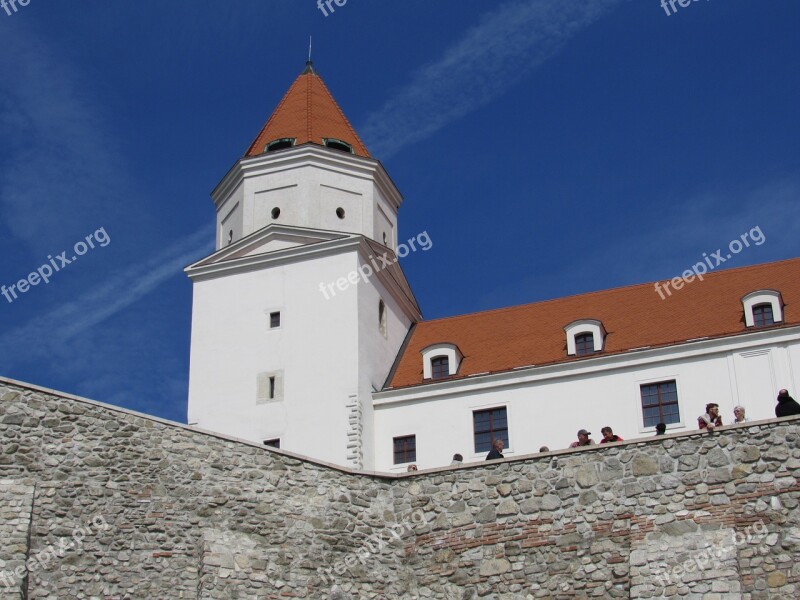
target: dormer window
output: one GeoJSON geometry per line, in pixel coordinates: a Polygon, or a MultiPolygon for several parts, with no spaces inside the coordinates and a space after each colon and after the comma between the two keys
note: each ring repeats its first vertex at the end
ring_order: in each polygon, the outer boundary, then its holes
{"type": "Polygon", "coordinates": [[[268,143],[265,148],[265,152],[271,152],[284,149],[290,148],[294,146],[296,139],[294,138],[282,138],[280,139],[274,140],[268,143]]]}
{"type": "Polygon", "coordinates": [[[595,353],[594,337],[593,333],[584,333],[575,336],[576,356],[583,356],[595,353]]]}
{"type": "Polygon", "coordinates": [[[589,319],[585,319],[572,322],[564,328],[566,335],[567,354],[570,356],[586,356],[603,351],[606,332],[601,322],[597,320],[589,319]]]}
{"type": "Polygon", "coordinates": [[[431,359],[432,377],[433,380],[449,377],[450,373],[449,368],[449,358],[446,356],[439,356],[431,359]]]}
{"type": "Polygon", "coordinates": [[[772,325],[775,323],[774,316],[771,304],[766,303],[757,305],[753,306],[754,326],[756,327],[763,327],[772,325]]]}
{"type": "Polygon", "coordinates": [[[348,143],[341,140],[330,138],[324,138],[323,141],[325,146],[329,148],[337,150],[351,154],[354,154],[354,150],[351,144],[348,143]]]}
{"type": "Polygon", "coordinates": [[[745,321],[747,327],[754,328],[767,327],[783,321],[783,304],[780,292],[773,290],[758,290],[746,295],[742,299],[745,321]]]}
{"type": "Polygon", "coordinates": [[[423,375],[425,380],[438,380],[447,378],[456,375],[463,357],[460,351],[456,345],[448,343],[442,343],[429,346],[422,351],[423,365],[423,375]]]}

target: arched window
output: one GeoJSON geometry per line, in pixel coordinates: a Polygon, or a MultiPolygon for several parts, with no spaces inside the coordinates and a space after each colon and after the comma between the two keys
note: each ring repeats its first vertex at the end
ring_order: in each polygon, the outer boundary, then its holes
{"type": "Polygon", "coordinates": [[[329,148],[337,150],[351,154],[355,154],[352,145],[348,143],[341,140],[330,138],[325,138],[323,141],[325,146],[329,148]]]}
{"type": "Polygon", "coordinates": [[[265,152],[271,152],[284,149],[293,147],[295,143],[295,138],[283,138],[275,140],[268,143],[265,148],[265,152]]]}
{"type": "Polygon", "coordinates": [[[599,320],[589,319],[584,319],[571,322],[565,327],[567,352],[568,356],[586,356],[603,351],[605,340],[606,332],[602,324],[599,320]]]}
{"type": "Polygon", "coordinates": [[[756,328],[769,326],[783,322],[783,302],[780,292],[775,290],[759,290],[749,293],[741,299],[742,303],[745,323],[747,327],[756,328]]]}
{"type": "Polygon", "coordinates": [[[421,351],[423,362],[423,378],[426,380],[435,380],[455,376],[458,372],[463,355],[455,344],[449,343],[436,343],[425,348],[421,351]]]}

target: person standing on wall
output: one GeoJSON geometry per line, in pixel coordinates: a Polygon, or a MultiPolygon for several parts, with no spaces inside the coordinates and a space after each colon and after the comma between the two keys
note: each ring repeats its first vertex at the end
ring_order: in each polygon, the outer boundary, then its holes
{"type": "Polygon", "coordinates": [[[492,447],[485,460],[491,460],[500,459],[504,458],[502,451],[504,448],[504,443],[502,439],[496,439],[492,441],[492,447]]]}
{"type": "Polygon", "coordinates": [[[701,430],[705,429],[710,432],[714,430],[717,427],[722,426],[722,421],[719,415],[719,406],[715,403],[710,403],[706,405],[706,413],[698,417],[698,425],[701,430]]]}
{"type": "Polygon", "coordinates": [[[572,448],[595,445],[595,441],[590,438],[591,433],[584,429],[578,430],[577,437],[578,437],[577,441],[571,443],[569,447],[572,448]]]}
{"type": "Polygon", "coordinates": [[[623,438],[613,433],[612,427],[606,426],[601,429],[601,431],[603,438],[600,443],[603,444],[623,441],[623,438]]]}
{"type": "Polygon", "coordinates": [[[788,390],[784,389],[779,391],[777,399],[778,404],[776,406],[775,411],[776,417],[782,417],[796,415],[800,414],[800,406],[789,394],[788,390]]]}

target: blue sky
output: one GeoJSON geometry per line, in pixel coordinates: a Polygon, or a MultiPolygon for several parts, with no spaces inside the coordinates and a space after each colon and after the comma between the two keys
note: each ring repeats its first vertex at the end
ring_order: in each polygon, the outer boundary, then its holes
{"type": "Polygon", "coordinates": [[[212,250],[214,209],[208,193],[246,149],[305,62],[309,34],[313,36],[315,66],[374,155],[381,159],[406,199],[400,214],[400,238],[427,231],[435,244],[429,252],[412,253],[402,263],[427,319],[672,277],[757,225],[767,242],[747,249],[725,265],[735,267],[800,256],[800,36],[800,5],[794,0],[715,0],[696,2],[668,16],[657,0],[441,0],[349,1],[326,18],[312,0],[48,2],[33,0],[10,16],[0,9],[0,140],[0,284],[10,286],[102,227],[110,239],[10,303],[0,296],[0,374],[176,420],[185,420],[192,287],[181,269],[212,250]]]}

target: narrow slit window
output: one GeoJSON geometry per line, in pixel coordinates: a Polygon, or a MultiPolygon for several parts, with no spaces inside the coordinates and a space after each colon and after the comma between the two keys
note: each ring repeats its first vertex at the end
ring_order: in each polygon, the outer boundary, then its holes
{"type": "Polygon", "coordinates": [[[380,333],[385,337],[387,334],[387,324],[386,307],[384,302],[380,299],[378,307],[378,324],[380,333]]]}
{"type": "Polygon", "coordinates": [[[276,439],[272,439],[264,440],[263,443],[266,446],[280,449],[280,438],[274,438],[276,439]]]}
{"type": "Polygon", "coordinates": [[[275,397],[276,384],[276,380],[275,376],[270,376],[269,379],[269,388],[268,395],[269,399],[274,399],[275,397]]]}

